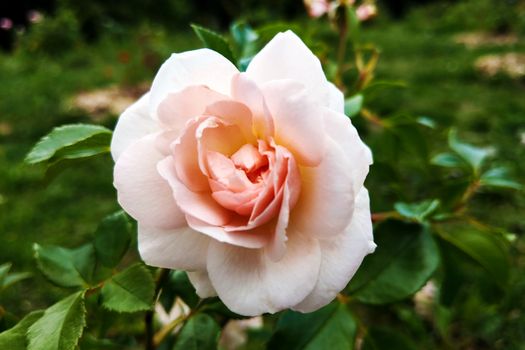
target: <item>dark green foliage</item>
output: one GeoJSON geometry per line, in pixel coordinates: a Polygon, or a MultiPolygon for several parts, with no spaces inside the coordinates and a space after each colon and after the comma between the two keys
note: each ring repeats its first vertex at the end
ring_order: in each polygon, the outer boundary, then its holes
{"type": "Polygon", "coordinates": [[[275,332],[268,344],[268,349],[285,349],[289,350],[310,349],[326,349],[341,350],[346,349],[350,350],[354,348],[355,337],[357,328],[356,322],[346,306],[346,305],[335,302],[313,313],[305,314],[291,311],[287,311],[282,314],[276,326],[275,332]]]}

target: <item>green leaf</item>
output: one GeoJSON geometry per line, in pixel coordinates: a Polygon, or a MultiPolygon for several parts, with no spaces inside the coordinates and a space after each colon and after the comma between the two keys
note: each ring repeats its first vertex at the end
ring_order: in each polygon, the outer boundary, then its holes
{"type": "Polygon", "coordinates": [[[7,263],[0,265],[0,286],[3,286],[4,284],[5,279],[7,276],[10,269],[12,265],[9,261],[8,263],[7,263]]]}
{"type": "Polygon", "coordinates": [[[203,313],[199,313],[190,318],[182,328],[175,344],[172,350],[216,350],[218,346],[219,335],[220,333],[220,328],[213,318],[203,313]]]}
{"type": "Polygon", "coordinates": [[[1,289],[5,289],[19,282],[32,276],[32,274],[28,272],[21,272],[17,273],[11,273],[6,276],[1,287],[1,289]]]}
{"type": "Polygon", "coordinates": [[[361,110],[363,103],[364,98],[362,94],[357,94],[345,100],[344,109],[346,115],[351,118],[357,115],[361,110]]]}
{"type": "Polygon", "coordinates": [[[104,218],[102,222],[99,225],[95,233],[94,244],[95,252],[98,260],[105,266],[111,268],[117,265],[128,250],[131,240],[131,225],[126,214],[122,211],[120,211],[104,218]]]}
{"type": "Polygon", "coordinates": [[[236,45],[238,49],[238,53],[241,60],[245,59],[254,55],[257,53],[257,48],[256,43],[259,37],[256,31],[254,31],[250,25],[244,22],[236,22],[231,25],[230,30],[233,40],[236,45]]]}
{"type": "Polygon", "coordinates": [[[436,199],[432,200],[426,200],[421,202],[415,203],[410,203],[398,202],[394,204],[394,207],[397,212],[404,217],[419,222],[424,222],[430,215],[436,211],[440,204],[440,201],[436,199]]]}
{"type": "Polygon", "coordinates": [[[72,159],[77,158],[83,158],[101,153],[109,152],[109,146],[111,138],[111,130],[101,126],[84,124],[74,124],[72,125],[67,125],[55,128],[47,135],[42,138],[33,148],[26,157],[25,161],[30,164],[39,163],[45,161],[55,161],[62,158],[72,159]]]}
{"type": "Polygon", "coordinates": [[[115,275],[105,283],[101,291],[103,302],[103,306],[108,309],[119,312],[133,312],[150,310],[152,307],[155,287],[153,278],[151,274],[145,266],[141,264],[136,264],[115,275]]]}
{"type": "Polygon", "coordinates": [[[379,225],[375,230],[374,236],[377,247],[374,254],[368,255],[347,288],[347,291],[360,301],[372,304],[383,304],[401,300],[410,296],[419,290],[433,274],[439,263],[439,256],[437,247],[430,233],[422,225],[389,220],[379,225]]]}
{"type": "Polygon", "coordinates": [[[441,153],[431,158],[431,163],[438,166],[452,168],[460,168],[464,167],[468,164],[461,158],[455,154],[451,153],[441,153]]]}
{"type": "Polygon", "coordinates": [[[69,296],[48,308],[42,317],[29,328],[27,335],[29,342],[28,350],[72,350],[76,348],[80,337],[86,324],[86,312],[84,304],[84,297],[85,291],[81,291],[69,296]]]}
{"type": "Polygon", "coordinates": [[[169,312],[173,304],[176,297],[179,297],[191,308],[195,307],[199,300],[194,288],[189,279],[186,272],[178,270],[176,271],[171,271],[167,281],[162,288],[162,292],[159,299],[165,310],[169,312]]]}
{"type": "Polygon", "coordinates": [[[523,187],[523,185],[511,179],[508,168],[504,167],[499,167],[488,170],[483,174],[480,179],[480,184],[483,186],[504,188],[508,188],[512,189],[521,190],[523,187]]]}
{"type": "Polygon", "coordinates": [[[94,249],[92,245],[88,244],[76,249],[69,249],[57,246],[41,246],[36,243],[33,245],[34,255],[37,261],[37,266],[42,273],[51,281],[56,284],[63,287],[77,287],[79,286],[88,287],[90,282],[95,264],[95,260],[94,249]]]}
{"type": "Polygon", "coordinates": [[[488,231],[482,231],[470,225],[443,225],[438,230],[439,236],[469,256],[487,271],[492,278],[502,287],[507,286],[510,272],[510,265],[509,248],[504,238],[498,234],[488,231]]]}
{"type": "Polygon", "coordinates": [[[428,158],[428,152],[427,137],[423,134],[421,126],[413,116],[401,114],[383,120],[383,122],[388,131],[394,135],[400,145],[401,144],[406,151],[418,156],[426,162],[428,158]]]}
{"type": "Polygon", "coordinates": [[[13,350],[25,350],[27,347],[26,333],[29,327],[37,321],[44,313],[44,311],[34,311],[27,315],[16,325],[12,328],[4,332],[0,333],[0,349],[13,350]]]}
{"type": "Polygon", "coordinates": [[[93,335],[89,334],[85,334],[80,340],[79,349],[84,350],[121,350],[123,346],[106,339],[96,339],[93,335]]]}
{"type": "Polygon", "coordinates": [[[346,306],[337,302],[334,302],[314,312],[306,314],[292,311],[288,311],[284,312],[277,323],[276,330],[268,345],[268,349],[279,350],[294,350],[305,349],[312,350],[316,349],[345,350],[350,350],[354,348],[357,325],[352,315],[346,306]]]}
{"type": "Polygon", "coordinates": [[[435,120],[429,117],[425,116],[419,116],[421,117],[417,117],[416,120],[418,124],[422,125],[431,129],[436,129],[437,126],[435,120]]]}
{"type": "Polygon", "coordinates": [[[219,53],[232,62],[235,62],[235,58],[228,42],[226,38],[219,34],[211,30],[195,24],[191,24],[192,28],[196,34],[205,46],[206,47],[215,51],[219,53]]]}
{"type": "Polygon", "coordinates": [[[410,339],[398,331],[392,329],[375,327],[371,327],[367,332],[361,350],[382,350],[386,349],[391,350],[417,350],[418,348],[410,339]]]}
{"type": "Polygon", "coordinates": [[[462,158],[471,166],[476,174],[485,160],[492,152],[488,149],[477,147],[460,141],[457,136],[457,132],[455,129],[451,129],[449,133],[449,138],[448,140],[450,148],[458,154],[462,158]]]}

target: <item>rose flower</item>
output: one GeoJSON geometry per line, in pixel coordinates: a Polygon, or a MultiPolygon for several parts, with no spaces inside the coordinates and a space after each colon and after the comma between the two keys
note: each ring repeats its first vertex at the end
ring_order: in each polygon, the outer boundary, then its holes
{"type": "Polygon", "coordinates": [[[217,296],[233,311],[243,315],[257,315],[289,308],[303,312],[313,311],[329,303],[348,283],[366,255],[374,250],[368,193],[363,184],[372,160],[371,154],[344,113],[344,95],[326,79],[319,61],[295,34],[289,31],[279,34],[256,55],[244,73],[217,52],[203,49],[174,54],[162,65],[148,92],[122,114],[114,132],[111,149],[115,161],[114,180],[120,206],[138,222],[138,246],[142,259],[150,266],[186,270],[200,297],[217,296]]]}

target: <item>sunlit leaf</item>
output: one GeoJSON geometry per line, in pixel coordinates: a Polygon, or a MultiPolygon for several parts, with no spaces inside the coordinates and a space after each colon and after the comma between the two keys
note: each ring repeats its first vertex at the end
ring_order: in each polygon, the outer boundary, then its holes
{"type": "Polygon", "coordinates": [[[45,136],[37,143],[26,157],[25,161],[30,164],[33,164],[45,161],[54,161],[60,159],[66,159],[83,158],[101,153],[109,152],[109,147],[112,131],[102,126],[85,124],[74,124],[57,127],[53,129],[49,134],[45,136]]]}
{"type": "Polygon", "coordinates": [[[76,348],[80,337],[86,324],[86,312],[84,304],[84,290],[69,296],[48,308],[44,313],[28,330],[27,335],[29,342],[28,350],[72,350],[76,348]]]}
{"type": "Polygon", "coordinates": [[[438,166],[452,168],[460,168],[466,166],[467,164],[464,160],[455,154],[453,153],[440,153],[435,156],[431,159],[431,163],[438,166]]]}
{"type": "Polygon", "coordinates": [[[451,129],[449,133],[449,138],[448,140],[450,148],[454,151],[470,165],[475,172],[478,172],[486,158],[492,154],[491,150],[484,148],[477,147],[463,142],[459,140],[457,136],[457,132],[455,129],[451,129]]]}
{"type": "MultiPolygon", "coordinates": [[[[258,40],[259,36],[256,31],[252,29],[250,25],[244,22],[236,22],[230,26],[230,30],[233,40],[236,45],[238,49],[238,53],[241,60],[251,57],[256,54],[257,50],[256,41],[258,40]]],[[[241,65],[242,61],[238,63],[241,65]]]]}
{"type": "Polygon", "coordinates": [[[361,110],[363,103],[363,95],[359,94],[357,94],[345,100],[344,108],[345,112],[346,115],[351,118],[357,115],[361,110]]]}
{"type": "Polygon", "coordinates": [[[437,247],[430,233],[422,225],[395,221],[386,221],[378,226],[374,231],[374,235],[377,246],[376,251],[366,257],[363,263],[351,281],[347,290],[355,298],[363,302],[373,304],[384,304],[400,300],[409,297],[420,289],[432,275],[438,266],[439,258],[437,247]]]}
{"type": "Polygon", "coordinates": [[[429,117],[423,116],[421,116],[416,118],[417,123],[418,123],[431,129],[435,129],[437,125],[436,124],[435,120],[429,117]]]}
{"type": "Polygon", "coordinates": [[[317,311],[307,314],[291,311],[287,311],[282,314],[277,324],[275,332],[268,345],[268,349],[283,350],[315,349],[346,350],[354,349],[357,326],[353,316],[345,305],[337,302],[333,302],[327,306],[317,311]]]}
{"type": "Polygon", "coordinates": [[[398,202],[394,204],[394,207],[397,212],[404,217],[410,219],[420,222],[424,222],[426,218],[436,211],[440,204],[440,201],[436,199],[432,200],[426,200],[421,202],[415,203],[410,203],[398,202]]]}
{"type": "Polygon", "coordinates": [[[515,189],[520,191],[523,187],[523,185],[517,182],[512,179],[509,173],[509,169],[504,167],[498,167],[489,170],[482,174],[480,181],[480,185],[484,186],[515,189]]]}
{"type": "Polygon", "coordinates": [[[110,280],[106,281],[101,291],[102,298],[104,307],[110,310],[120,312],[133,312],[149,310],[152,308],[155,287],[153,278],[151,274],[145,266],[141,264],[136,264],[113,276],[110,280]]]}

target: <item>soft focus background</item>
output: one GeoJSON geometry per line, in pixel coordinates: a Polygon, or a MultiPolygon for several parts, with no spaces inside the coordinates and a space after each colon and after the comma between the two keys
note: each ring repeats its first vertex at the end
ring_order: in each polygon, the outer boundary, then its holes
{"type": "MultiPolygon", "coordinates": [[[[171,53],[202,47],[188,24],[197,23],[226,34],[232,21],[243,21],[263,33],[274,33],[281,29],[292,28],[322,60],[338,42],[326,19],[309,17],[300,0],[236,1],[232,0],[212,1],[109,1],[37,0],[0,2],[0,263],[11,262],[13,272],[31,271],[32,277],[0,293],[0,318],[4,308],[19,317],[34,309],[45,308],[67,293],[47,283],[35,267],[32,248],[33,242],[74,247],[89,239],[101,218],[118,209],[112,184],[112,160],[107,156],[71,168],[49,183],[44,182],[43,169],[23,164],[24,156],[38,139],[57,125],[81,122],[100,124],[112,128],[120,112],[145,91],[159,66],[171,53]]],[[[454,125],[464,140],[476,145],[493,147],[493,162],[510,168],[516,179],[522,182],[525,168],[525,2],[520,0],[404,1],[378,1],[378,16],[362,24],[360,41],[374,43],[380,53],[375,79],[388,82],[367,96],[366,107],[377,116],[387,117],[407,115],[430,118],[442,131],[454,125]]],[[[502,229],[513,238],[510,283],[504,288],[496,288],[476,264],[464,261],[449,263],[459,272],[453,296],[444,302],[433,285],[429,285],[413,299],[365,311],[371,322],[397,328],[421,349],[525,349],[525,199],[522,192],[506,190],[488,191],[478,192],[470,210],[485,222],[502,229]]],[[[371,189],[373,213],[391,210],[394,201],[416,201],[440,190],[448,179],[440,174],[441,170],[428,162],[431,157],[447,148],[445,131],[418,140],[402,134],[400,143],[377,136],[357,117],[354,121],[366,142],[373,145],[376,162],[366,185],[371,189]]],[[[259,45],[271,38],[261,34],[259,45]]]]}

